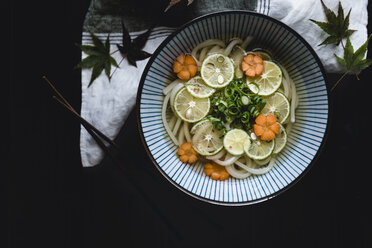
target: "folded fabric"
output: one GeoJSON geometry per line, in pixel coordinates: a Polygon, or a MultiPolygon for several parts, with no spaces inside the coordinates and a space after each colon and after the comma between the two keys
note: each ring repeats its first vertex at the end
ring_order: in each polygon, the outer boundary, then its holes
{"type": "MultiPolygon", "coordinates": [[[[335,60],[334,53],[342,56],[343,50],[341,46],[328,45],[324,46],[318,46],[327,36],[320,28],[308,19],[325,21],[325,17],[320,0],[255,0],[243,1],[233,0],[229,1],[219,0],[212,1],[204,0],[195,0],[187,9],[182,3],[173,7],[167,19],[151,32],[150,36],[143,50],[152,53],[168,35],[172,33],[175,27],[192,18],[215,11],[237,9],[250,10],[269,15],[285,23],[299,33],[314,49],[320,58],[327,72],[332,73],[341,73],[342,69],[335,60]]],[[[91,69],[82,69],[82,95],[81,116],[91,123],[109,137],[114,139],[119,132],[130,112],[134,108],[137,90],[141,75],[148,60],[138,61],[136,67],[129,65],[124,59],[113,75],[110,82],[103,73],[88,87],[91,74],[91,69]]],[[[119,0],[92,0],[84,24],[82,38],[82,44],[92,44],[91,37],[87,31],[90,30],[103,40],[110,34],[111,52],[117,51],[116,44],[122,43],[121,20],[123,20],[133,39],[150,26],[152,21],[149,15],[157,9],[164,8],[164,1],[150,1],[152,5],[145,9],[141,5],[141,1],[129,1],[123,2],[119,0]]],[[[343,0],[342,4],[346,13],[352,7],[350,18],[350,29],[358,30],[351,37],[351,41],[354,47],[359,47],[367,38],[367,25],[368,19],[367,0],[343,0]]],[[[80,145],[82,165],[87,168],[96,165],[102,160],[104,154],[85,129],[81,127],[80,145]]],[[[338,1],[324,0],[325,4],[331,9],[337,10],[338,1]]],[[[121,55],[117,52],[112,55],[118,62],[122,59],[121,55]]],[[[87,55],[83,53],[82,58],[87,55]]]]}

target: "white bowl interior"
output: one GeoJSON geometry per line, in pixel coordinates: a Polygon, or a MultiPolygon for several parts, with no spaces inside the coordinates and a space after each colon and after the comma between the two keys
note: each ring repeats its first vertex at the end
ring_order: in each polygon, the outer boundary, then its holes
{"type": "Polygon", "coordinates": [[[200,199],[219,204],[232,205],[241,205],[253,203],[268,199],[283,191],[289,185],[294,183],[309,166],[316,156],[323,142],[327,127],[328,117],[328,95],[322,67],[318,58],[308,44],[297,34],[283,24],[263,15],[249,12],[230,11],[218,13],[202,17],[190,23],[168,38],[158,49],[145,70],[138,93],[139,115],[139,120],[142,130],[146,148],[150,154],[152,159],[164,175],[174,184],[187,193],[200,199]],[[252,45],[270,51],[274,59],[284,66],[294,81],[299,98],[299,105],[296,111],[296,121],[289,135],[288,142],[285,148],[278,156],[274,168],[266,174],[259,176],[251,176],[243,180],[231,178],[225,181],[215,181],[204,175],[202,163],[198,163],[194,165],[184,164],[179,160],[176,153],[178,148],[167,135],[161,119],[161,111],[163,99],[162,89],[176,78],[172,70],[173,61],[181,53],[190,52],[196,45],[207,39],[216,38],[227,41],[234,37],[239,37],[243,39],[248,35],[255,37],[252,45]]]}

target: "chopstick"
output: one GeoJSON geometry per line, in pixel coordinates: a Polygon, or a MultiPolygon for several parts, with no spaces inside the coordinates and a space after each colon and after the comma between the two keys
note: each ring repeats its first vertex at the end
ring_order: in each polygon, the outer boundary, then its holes
{"type": "MultiPolygon", "coordinates": [[[[55,87],[47,78],[46,76],[43,76],[43,78],[50,87],[54,92],[60,99],[54,96],[53,98],[63,105],[65,107],[76,116],[84,127],[93,138],[95,139],[94,135],[91,134],[89,130],[92,130],[101,138],[117,149],[119,149],[118,145],[87,121],[78,114],[75,110],[70,104],[55,87]]],[[[104,147],[101,147],[104,151],[106,146],[103,142],[104,147]]],[[[100,147],[102,145],[98,143],[97,143],[100,147]]]]}
{"type": "MultiPolygon", "coordinates": [[[[57,96],[52,96],[56,101],[68,110],[77,118],[87,131],[93,138],[100,148],[116,162],[119,166],[123,170],[127,171],[120,158],[120,152],[113,153],[115,152],[105,145],[102,139],[106,141],[114,147],[115,147],[117,152],[119,148],[115,142],[110,139],[102,133],[91,124],[79,115],[75,110],[63,96],[45,76],[42,77],[48,84],[57,96]]],[[[155,202],[150,198],[147,195],[137,183],[130,176],[126,176],[127,179],[133,187],[159,216],[164,222],[164,223],[168,228],[178,239],[182,239],[181,235],[168,219],[157,206],[155,202]]]]}
{"type": "MultiPolygon", "coordinates": [[[[85,123],[86,121],[78,114],[70,108],[69,107],[67,104],[55,96],[53,96],[54,99],[72,113],[74,114],[74,116],[78,118],[81,122],[81,123],[87,131],[92,137],[101,149],[113,158],[116,157],[113,153],[102,141],[90,127],[85,123]]],[[[113,142],[110,144],[112,144],[117,148],[119,147],[113,142]]]]}

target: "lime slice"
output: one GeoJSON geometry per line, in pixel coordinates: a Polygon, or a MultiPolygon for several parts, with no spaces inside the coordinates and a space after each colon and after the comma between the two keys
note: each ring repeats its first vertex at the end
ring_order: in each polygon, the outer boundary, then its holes
{"type": "Polygon", "coordinates": [[[200,76],[196,76],[196,77],[191,78],[186,84],[185,86],[189,93],[195,97],[199,98],[203,98],[211,96],[215,91],[215,89],[211,88],[206,85],[205,84],[203,80],[200,76]]]}
{"type": "Polygon", "coordinates": [[[252,159],[257,160],[262,160],[268,158],[272,153],[274,149],[275,144],[275,140],[267,142],[265,141],[257,140],[255,140],[251,142],[250,146],[245,146],[244,148],[246,155],[252,159]]]}
{"type": "Polygon", "coordinates": [[[191,129],[190,132],[193,136],[195,134],[196,130],[197,130],[203,126],[208,122],[210,121],[207,119],[202,119],[204,120],[200,120],[199,122],[194,123],[194,124],[191,129]]]}
{"type": "Polygon", "coordinates": [[[250,140],[248,135],[244,130],[238,129],[232,129],[226,133],[223,142],[225,149],[231,154],[236,156],[241,155],[244,153],[244,145],[249,146],[250,144],[247,144],[247,139],[249,143],[250,143],[250,140]]]}
{"type": "Polygon", "coordinates": [[[290,104],[288,100],[285,96],[285,95],[279,92],[275,92],[274,94],[268,97],[265,97],[266,103],[265,107],[263,108],[262,113],[267,114],[272,114],[277,117],[279,123],[284,123],[287,119],[290,114],[290,104]]]}
{"type": "Polygon", "coordinates": [[[205,58],[202,64],[201,69],[201,76],[207,85],[213,88],[220,88],[224,87],[230,83],[234,76],[234,65],[231,59],[225,55],[219,54],[213,54],[205,58]]]}
{"type": "Polygon", "coordinates": [[[247,83],[249,87],[253,92],[257,91],[257,89],[253,88],[253,85],[257,87],[258,85],[258,95],[267,96],[273,94],[280,87],[282,80],[282,72],[280,68],[274,62],[268,61],[264,61],[264,69],[263,73],[259,76],[251,78],[252,77],[247,77],[247,83]],[[256,84],[251,84],[251,82],[253,82],[256,84]]]}
{"type": "Polygon", "coordinates": [[[277,154],[282,151],[282,150],[285,146],[287,142],[287,134],[284,127],[280,124],[280,132],[277,136],[276,134],[275,143],[273,154],[277,154]]]}
{"type": "Polygon", "coordinates": [[[191,134],[193,134],[192,141],[192,145],[196,152],[198,152],[200,155],[207,156],[215,155],[216,154],[223,149],[223,142],[221,137],[223,133],[215,128],[213,124],[208,120],[203,120],[194,125],[191,130],[191,134]]]}
{"type": "Polygon", "coordinates": [[[204,118],[208,114],[210,107],[210,102],[209,98],[197,98],[191,95],[185,87],[182,87],[176,94],[174,100],[174,105],[173,107],[178,117],[187,122],[193,123],[198,121],[204,118]]]}
{"type": "Polygon", "coordinates": [[[247,84],[250,90],[255,94],[257,94],[259,90],[259,85],[254,82],[248,82],[247,80],[247,84]]]}

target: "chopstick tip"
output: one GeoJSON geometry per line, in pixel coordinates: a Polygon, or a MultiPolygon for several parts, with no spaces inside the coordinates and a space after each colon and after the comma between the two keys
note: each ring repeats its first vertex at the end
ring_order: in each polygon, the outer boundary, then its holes
{"type": "Polygon", "coordinates": [[[50,84],[50,82],[48,78],[44,75],[43,77],[42,75],[42,79],[49,84],[50,84]]]}

